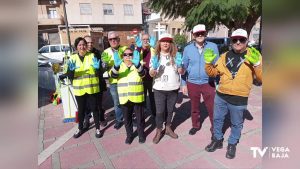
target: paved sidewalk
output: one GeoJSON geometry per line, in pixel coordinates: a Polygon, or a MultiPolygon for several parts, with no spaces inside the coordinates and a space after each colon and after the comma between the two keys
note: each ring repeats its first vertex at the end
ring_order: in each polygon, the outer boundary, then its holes
{"type": "Polygon", "coordinates": [[[261,159],[252,157],[251,145],[261,147],[262,133],[261,127],[262,117],[262,101],[261,96],[263,88],[254,86],[249,99],[248,109],[253,117],[253,121],[245,120],[242,136],[240,142],[237,147],[237,154],[235,159],[231,160],[225,158],[227,140],[230,130],[226,131],[223,149],[210,153],[206,152],[204,148],[210,141],[211,135],[209,129],[210,125],[208,117],[204,121],[201,130],[197,132],[193,137],[187,133],[191,127],[190,112],[190,103],[188,98],[183,98],[181,103],[176,104],[176,109],[174,115],[174,123],[175,131],[180,137],[175,140],[165,135],[157,145],[152,143],[155,132],[154,120],[151,116],[147,115],[145,132],[147,136],[146,144],[138,144],[138,137],[136,137],[131,145],[127,145],[124,143],[126,135],[124,126],[119,130],[113,129],[114,121],[114,114],[110,95],[106,92],[104,100],[105,116],[108,121],[108,125],[104,128],[100,129],[105,131],[103,137],[99,139],[95,138],[95,128],[92,128],[77,139],[73,139],[72,135],[77,127],[77,123],[63,123],[63,113],[62,104],[55,106],[48,103],[48,92],[39,88],[39,126],[38,130],[39,138],[39,168],[42,169],[54,168],[52,169],[83,168],[105,168],[109,169],[118,168],[126,169],[141,168],[245,168],[261,168],[261,159]]]}

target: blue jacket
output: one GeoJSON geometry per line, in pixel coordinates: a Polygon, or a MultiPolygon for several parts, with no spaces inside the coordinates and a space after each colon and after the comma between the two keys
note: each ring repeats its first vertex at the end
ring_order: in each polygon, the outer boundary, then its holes
{"type": "Polygon", "coordinates": [[[205,49],[209,48],[213,49],[214,53],[218,55],[217,56],[213,62],[214,63],[218,60],[219,56],[219,52],[216,44],[211,42],[205,41],[204,43],[204,47],[200,55],[198,48],[196,45],[196,42],[193,42],[185,47],[183,53],[183,67],[186,71],[186,72],[182,77],[181,85],[184,86],[186,85],[186,81],[187,81],[194,84],[203,84],[207,83],[212,80],[210,79],[205,70],[205,68],[204,53],[205,49]]]}

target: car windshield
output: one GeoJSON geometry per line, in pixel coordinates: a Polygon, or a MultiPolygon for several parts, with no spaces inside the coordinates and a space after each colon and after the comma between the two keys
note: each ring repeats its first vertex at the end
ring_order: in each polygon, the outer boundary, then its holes
{"type": "Polygon", "coordinates": [[[51,51],[52,52],[60,52],[60,46],[52,46],[50,47],[51,51]]]}
{"type": "Polygon", "coordinates": [[[206,40],[217,44],[224,44],[224,38],[220,39],[209,39],[209,38],[206,40]]]}
{"type": "Polygon", "coordinates": [[[49,46],[46,46],[42,47],[39,51],[39,53],[49,53],[49,46]]]}
{"type": "Polygon", "coordinates": [[[68,51],[70,51],[70,47],[66,46],[62,46],[62,50],[63,52],[68,51]]]}

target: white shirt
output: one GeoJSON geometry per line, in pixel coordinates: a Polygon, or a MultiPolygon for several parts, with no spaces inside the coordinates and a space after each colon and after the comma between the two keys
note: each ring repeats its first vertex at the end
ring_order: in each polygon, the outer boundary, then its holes
{"type": "MultiPolygon", "coordinates": [[[[177,67],[175,63],[173,64],[175,65],[171,65],[171,58],[169,55],[165,55],[161,53],[159,63],[160,61],[160,66],[157,71],[159,71],[158,72],[154,78],[153,87],[153,89],[157,90],[161,90],[168,91],[175,90],[179,89],[180,85],[180,76],[177,70],[177,67]]],[[[150,63],[150,69],[152,69],[153,70],[151,62],[150,63]]]]}

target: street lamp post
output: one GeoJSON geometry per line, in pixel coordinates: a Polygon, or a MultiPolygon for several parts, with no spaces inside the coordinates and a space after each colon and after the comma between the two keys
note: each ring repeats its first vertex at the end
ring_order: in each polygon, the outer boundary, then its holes
{"type": "Polygon", "coordinates": [[[65,0],[61,0],[63,6],[64,16],[64,20],[66,28],[68,40],[69,47],[70,49],[70,53],[74,52],[72,50],[71,44],[70,35],[69,29],[67,16],[65,4],[67,2],[65,0]]]}

